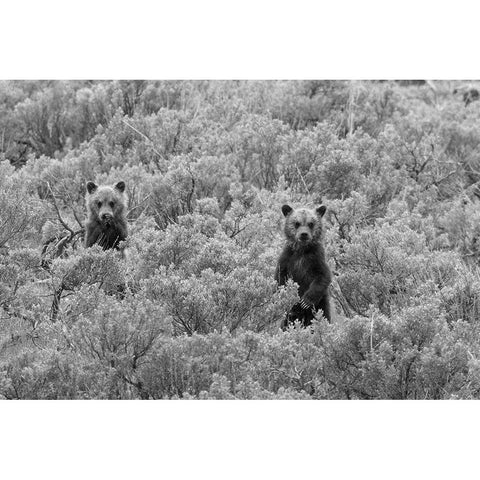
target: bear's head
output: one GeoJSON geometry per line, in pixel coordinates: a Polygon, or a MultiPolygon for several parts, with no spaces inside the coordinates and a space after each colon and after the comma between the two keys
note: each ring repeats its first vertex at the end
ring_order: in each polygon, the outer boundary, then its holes
{"type": "Polygon", "coordinates": [[[302,208],[294,209],[288,205],[282,205],[282,214],[286,217],[284,230],[287,241],[295,248],[304,248],[312,244],[317,243],[321,240],[322,232],[322,219],[327,208],[323,205],[315,209],[302,208]]]}
{"type": "Polygon", "coordinates": [[[86,186],[87,188],[86,201],[88,216],[97,220],[105,226],[109,226],[124,215],[124,211],[126,203],[125,190],[125,184],[122,180],[112,186],[106,185],[99,186],[90,181],[86,186]]]}

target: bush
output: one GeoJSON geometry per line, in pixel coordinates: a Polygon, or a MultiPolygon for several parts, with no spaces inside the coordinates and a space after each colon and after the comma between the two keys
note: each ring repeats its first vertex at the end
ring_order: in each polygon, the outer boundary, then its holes
{"type": "Polygon", "coordinates": [[[0,82],[0,398],[369,399],[480,398],[480,380],[478,232],[480,101],[466,106],[450,93],[454,82],[414,85],[403,82],[313,81],[56,81],[0,82]],[[283,243],[281,206],[285,203],[309,206],[327,205],[323,243],[332,273],[333,324],[317,318],[312,328],[278,329],[287,312],[298,299],[297,286],[291,282],[279,289],[274,278],[275,264],[283,243]],[[125,259],[117,252],[83,248],[85,183],[90,180],[110,184],[122,180],[127,184],[129,233],[125,259]]]}

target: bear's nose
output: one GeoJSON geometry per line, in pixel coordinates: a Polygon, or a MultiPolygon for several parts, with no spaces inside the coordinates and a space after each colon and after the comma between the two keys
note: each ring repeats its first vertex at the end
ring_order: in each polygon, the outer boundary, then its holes
{"type": "Polygon", "coordinates": [[[301,232],[300,239],[303,240],[308,240],[309,236],[308,233],[304,232],[302,234],[301,232]]]}
{"type": "Polygon", "coordinates": [[[103,213],[101,216],[102,220],[107,220],[112,218],[112,215],[108,213],[103,213]]]}

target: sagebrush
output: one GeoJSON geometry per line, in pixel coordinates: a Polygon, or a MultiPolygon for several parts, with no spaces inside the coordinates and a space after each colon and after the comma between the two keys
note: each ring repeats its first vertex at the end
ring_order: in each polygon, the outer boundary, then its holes
{"type": "Polygon", "coordinates": [[[317,81],[1,81],[0,92],[0,398],[92,398],[401,399],[480,398],[480,226],[480,101],[466,102],[454,91],[462,82],[317,81]],[[283,332],[279,327],[287,311],[299,300],[297,285],[290,281],[278,289],[274,270],[283,245],[281,205],[316,207],[325,204],[323,241],[331,280],[332,323],[318,317],[310,328],[293,327],[283,332]],[[128,221],[127,256],[97,247],[85,248],[85,187],[88,180],[100,185],[125,182],[125,216],[128,221]],[[58,295],[57,311],[52,314],[52,303],[58,295]]]}

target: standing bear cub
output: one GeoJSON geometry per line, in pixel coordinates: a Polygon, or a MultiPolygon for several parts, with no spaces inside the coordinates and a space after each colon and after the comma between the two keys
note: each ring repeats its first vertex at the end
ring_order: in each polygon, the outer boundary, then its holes
{"type": "MultiPolygon", "coordinates": [[[[120,249],[119,243],[127,239],[127,223],[125,210],[126,206],[125,184],[122,180],[113,186],[99,186],[90,181],[86,185],[87,189],[86,198],[87,218],[85,226],[85,246],[90,247],[96,244],[100,245],[104,250],[111,249],[120,249]]],[[[58,312],[62,294],[65,290],[72,290],[65,281],[55,290],[51,311],[51,320],[55,322],[58,312]]],[[[123,292],[125,286],[119,286],[118,291],[123,292]]],[[[125,259],[125,253],[122,249],[121,254],[125,259]]]]}
{"type": "Polygon", "coordinates": [[[119,249],[119,243],[127,238],[126,202],[125,187],[125,183],[121,181],[112,186],[103,185],[99,186],[90,181],[87,185],[86,203],[87,211],[85,246],[89,247],[96,244],[100,245],[104,250],[111,249],[119,249]]]}
{"type": "Polygon", "coordinates": [[[288,205],[282,205],[282,213],[286,217],[284,230],[286,243],[278,261],[276,271],[276,279],[279,285],[284,285],[289,278],[299,285],[298,293],[301,300],[293,306],[282,323],[281,328],[285,329],[297,319],[305,326],[310,325],[317,311],[321,311],[327,320],[331,322],[328,287],[331,281],[331,274],[325,259],[324,249],[322,243],[322,219],[326,210],[326,206],[320,206],[314,210],[305,208],[293,209],[288,205]]]}

